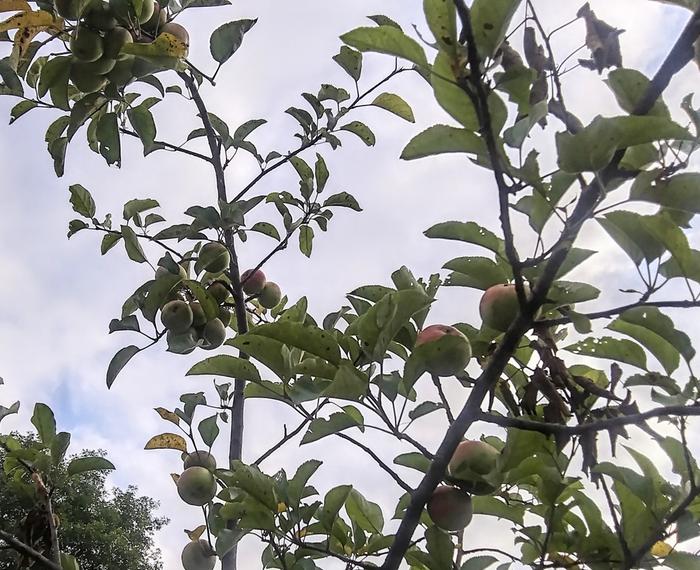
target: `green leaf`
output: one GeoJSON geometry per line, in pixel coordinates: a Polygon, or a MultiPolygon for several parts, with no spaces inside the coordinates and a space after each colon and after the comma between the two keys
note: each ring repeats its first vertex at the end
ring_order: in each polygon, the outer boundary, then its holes
{"type": "MultiPolygon", "coordinates": [[[[633,69],[620,68],[610,71],[605,82],[613,92],[621,108],[629,113],[633,113],[637,105],[646,93],[651,81],[642,73],[633,69]]],[[[659,98],[647,115],[658,116],[670,118],[670,114],[663,100],[659,98]]]]}
{"type": "Polygon", "coordinates": [[[321,155],[317,153],[317,158],[314,169],[316,178],[317,186],[317,192],[319,193],[323,191],[325,187],[329,177],[329,172],[325,161],[321,155]]]}
{"type": "Polygon", "coordinates": [[[352,489],[351,485],[343,485],[332,488],[324,497],[323,506],[319,510],[317,515],[319,520],[326,530],[330,531],[333,527],[340,510],[345,504],[348,497],[352,489]]]}
{"type": "Polygon", "coordinates": [[[267,123],[267,121],[263,119],[254,119],[246,122],[239,126],[235,131],[233,137],[234,142],[238,143],[242,141],[250,134],[255,130],[261,126],[267,123]]]}
{"type": "Polygon", "coordinates": [[[65,552],[61,551],[60,554],[60,562],[62,570],[80,570],[78,562],[74,556],[65,552]]]}
{"type": "Polygon", "coordinates": [[[504,241],[489,230],[474,222],[449,221],[436,224],[424,232],[425,236],[432,239],[440,239],[455,240],[473,244],[489,249],[501,257],[505,258],[505,248],[504,241]]]}
{"type": "Polygon", "coordinates": [[[415,452],[409,452],[399,455],[393,459],[394,464],[409,468],[414,469],[422,473],[427,473],[431,465],[431,461],[421,453],[415,452]]]}
{"type": "Polygon", "coordinates": [[[17,414],[19,410],[20,406],[20,402],[16,401],[18,402],[13,403],[9,408],[0,405],[0,421],[6,417],[13,414],[17,414]]]}
{"type": "Polygon", "coordinates": [[[68,141],[67,137],[62,137],[55,140],[48,145],[48,150],[54,162],[54,170],[57,177],[62,177],[64,173],[65,163],[65,157],[68,141]]]}
{"type": "Polygon", "coordinates": [[[198,426],[198,430],[204,444],[210,448],[218,437],[220,431],[218,425],[218,414],[214,414],[214,415],[201,421],[198,426]]]}
{"type": "Polygon", "coordinates": [[[398,95],[391,93],[382,93],[374,99],[371,105],[384,109],[409,122],[414,123],[415,119],[413,111],[408,103],[398,95]]]}
{"type": "Polygon", "coordinates": [[[138,263],[143,263],[147,261],[143,250],[139,242],[137,235],[131,227],[122,224],[121,229],[122,236],[124,240],[125,249],[129,258],[138,263]]]}
{"type": "Polygon", "coordinates": [[[272,338],[251,333],[237,336],[232,339],[228,340],[225,344],[236,347],[270,369],[282,379],[287,379],[290,375],[289,366],[283,354],[283,349],[284,345],[279,341],[272,338]]]}
{"type": "Polygon", "coordinates": [[[52,411],[46,404],[40,403],[35,404],[33,415],[32,414],[31,422],[35,427],[40,439],[43,444],[50,446],[56,435],[56,422],[52,411]]]}
{"type": "Polygon", "coordinates": [[[456,14],[454,2],[450,0],[424,0],[423,5],[423,9],[430,29],[441,50],[446,52],[452,55],[456,54],[458,44],[456,14]]]}
{"type": "Polygon", "coordinates": [[[654,182],[647,179],[640,183],[636,182],[642,177],[638,177],[630,192],[630,199],[651,202],[668,208],[695,213],[700,213],[700,173],[680,173],[672,177],[654,182]]]}
{"type": "Polygon", "coordinates": [[[211,54],[214,60],[221,64],[227,61],[241,46],[244,36],[256,23],[258,19],[244,19],[236,21],[229,22],[217,28],[212,34],[210,38],[210,48],[211,54]]]}
{"type": "Polygon", "coordinates": [[[281,239],[278,231],[275,226],[270,223],[266,222],[257,222],[247,231],[252,231],[256,232],[261,233],[279,241],[281,239]]]}
{"type": "Polygon", "coordinates": [[[288,489],[289,497],[293,505],[299,505],[303,497],[304,491],[309,480],[322,464],[322,462],[317,460],[309,460],[300,465],[295,474],[289,482],[288,489]]]}
{"type": "Polygon", "coordinates": [[[487,555],[479,556],[473,557],[463,563],[459,570],[484,570],[499,561],[495,557],[487,555]]]}
{"type": "Polygon", "coordinates": [[[68,465],[67,470],[68,475],[71,476],[90,471],[115,470],[115,466],[109,461],[102,457],[95,456],[91,457],[82,457],[73,459],[68,465]]]}
{"type": "Polygon", "coordinates": [[[623,211],[617,211],[607,214],[602,218],[595,218],[603,228],[637,266],[645,260],[650,262],[660,257],[664,251],[663,246],[650,230],[646,227],[643,216],[635,212],[623,211]]]}
{"type": "Polygon", "coordinates": [[[310,257],[312,252],[313,244],[314,233],[312,227],[308,225],[303,225],[300,227],[299,240],[299,246],[300,250],[306,257],[310,257]]]}
{"type": "Polygon", "coordinates": [[[523,525],[525,509],[522,505],[508,504],[496,497],[490,496],[472,496],[472,503],[474,514],[478,514],[490,516],[511,521],[517,524],[523,525]]]}
{"type": "Polygon", "coordinates": [[[676,329],[671,319],[655,307],[640,307],[627,310],[623,313],[606,328],[630,336],[646,347],[659,361],[670,376],[679,366],[681,354],[688,363],[694,357],[695,352],[689,337],[684,333],[676,329]]]}
{"type": "Polygon", "coordinates": [[[469,131],[475,131],[480,127],[476,111],[471,99],[460,85],[454,70],[452,59],[445,52],[440,52],[436,57],[430,78],[436,100],[447,113],[469,131]]]}
{"type": "Polygon", "coordinates": [[[42,98],[52,89],[52,99],[58,107],[68,110],[67,97],[67,87],[72,58],[69,56],[60,56],[49,59],[42,67],[39,81],[37,85],[37,95],[42,98]],[[54,101],[54,93],[56,97],[54,101]]]}
{"type": "Polygon", "coordinates": [[[496,263],[490,259],[482,257],[459,257],[451,260],[444,264],[442,268],[454,271],[456,273],[451,274],[445,284],[448,286],[459,286],[470,287],[485,290],[494,285],[506,283],[510,277],[505,268],[507,266],[496,263]]]}
{"type": "Polygon", "coordinates": [[[57,466],[62,462],[64,458],[71,441],[71,434],[66,432],[58,432],[51,442],[50,447],[53,466],[57,466]]]}
{"type": "Polygon", "coordinates": [[[144,318],[151,322],[155,322],[156,315],[160,309],[165,303],[167,298],[182,282],[182,276],[168,273],[151,282],[148,288],[148,294],[143,304],[136,308],[141,308],[144,318]]]}
{"type": "Polygon", "coordinates": [[[384,522],[382,511],[380,506],[367,500],[356,490],[352,489],[349,494],[345,504],[345,508],[349,518],[361,528],[370,533],[382,533],[384,522]]]}
{"type": "Polygon", "coordinates": [[[132,199],[125,203],[123,210],[123,217],[125,221],[129,221],[137,215],[145,211],[156,208],[160,206],[159,202],[153,199],[132,199]]]}
{"type": "Polygon", "coordinates": [[[144,156],[161,147],[154,144],[157,130],[156,125],[151,112],[148,107],[142,104],[127,110],[127,115],[132,126],[142,142],[144,149],[144,156]]]}
{"type": "Polygon", "coordinates": [[[326,397],[356,401],[367,394],[369,387],[369,382],[367,376],[350,364],[344,362],[339,367],[332,378],[332,382],[328,387],[323,390],[322,395],[326,397]]]}
{"type": "Polygon", "coordinates": [[[119,373],[128,362],[141,350],[138,346],[130,345],[119,350],[111,360],[107,370],[106,379],[107,387],[110,388],[119,373]]]}
{"type": "Polygon", "coordinates": [[[563,349],[578,355],[599,358],[608,359],[632,365],[642,369],[646,371],[646,355],[644,351],[637,343],[624,339],[617,339],[605,336],[597,338],[591,337],[577,343],[565,347],[563,349]]]}
{"type": "Polygon", "coordinates": [[[438,410],[443,409],[443,405],[435,402],[425,401],[421,403],[408,413],[409,419],[415,420],[419,418],[434,412],[438,410]]]}
{"type": "Polygon", "coordinates": [[[187,376],[200,375],[210,375],[221,376],[255,382],[261,379],[260,375],[256,367],[248,360],[228,355],[219,355],[205,359],[190,368],[186,374],[187,376]]]}
{"type": "Polygon", "coordinates": [[[350,194],[346,192],[340,192],[342,193],[335,194],[326,199],[321,208],[334,207],[345,207],[360,212],[362,209],[356,199],[350,194]]]}
{"type": "Polygon", "coordinates": [[[96,205],[89,191],[79,184],[69,186],[69,190],[71,195],[70,200],[74,211],[87,218],[94,218],[96,211],[96,205]]]}
{"type": "Polygon", "coordinates": [[[357,121],[352,122],[340,127],[340,130],[351,132],[357,136],[368,146],[375,146],[376,140],[374,133],[364,123],[357,121]]]}
{"type": "Polygon", "coordinates": [[[344,406],[343,411],[333,413],[328,419],[318,418],[312,420],[307,431],[300,442],[301,445],[313,442],[335,433],[354,427],[363,427],[364,421],[360,412],[353,406],[344,406]]]}
{"type": "Polygon", "coordinates": [[[453,559],[455,547],[450,535],[436,526],[430,526],[425,533],[426,539],[426,547],[431,559],[430,566],[430,570],[453,570],[453,559]]]}
{"type": "Polygon", "coordinates": [[[98,120],[96,133],[98,144],[99,153],[104,157],[108,165],[117,164],[121,164],[121,151],[118,118],[116,113],[107,113],[98,120]]]}
{"type": "Polygon", "coordinates": [[[522,0],[475,0],[471,7],[471,19],[474,36],[477,46],[483,57],[492,57],[501,45],[509,27],[512,19],[522,0]]]}
{"type": "Polygon", "coordinates": [[[468,130],[442,125],[435,125],[422,132],[412,139],[404,149],[401,155],[402,160],[412,160],[438,154],[451,153],[459,153],[480,154],[485,152],[485,145],[479,136],[468,130]]]}
{"type": "Polygon", "coordinates": [[[358,81],[360,77],[362,69],[362,54],[346,46],[342,46],[339,53],[332,58],[353,80],[358,81]]]}
{"type": "Polygon", "coordinates": [[[341,357],[339,344],[331,333],[313,325],[286,320],[262,325],[252,330],[253,334],[274,339],[289,346],[298,348],[306,352],[324,359],[338,366],[341,357]]]}
{"type": "Polygon", "coordinates": [[[694,570],[700,567],[700,555],[682,551],[675,550],[663,559],[664,565],[674,570],[694,570]]]}
{"type": "Polygon", "coordinates": [[[12,124],[25,114],[38,106],[38,102],[27,100],[21,101],[12,108],[10,114],[10,124],[12,124]]]}
{"type": "Polygon", "coordinates": [[[355,29],[341,36],[340,39],[347,44],[363,52],[378,52],[406,59],[423,68],[428,68],[428,63],[422,47],[414,40],[406,35],[399,29],[392,26],[381,25],[377,27],[363,27],[355,29]]]}

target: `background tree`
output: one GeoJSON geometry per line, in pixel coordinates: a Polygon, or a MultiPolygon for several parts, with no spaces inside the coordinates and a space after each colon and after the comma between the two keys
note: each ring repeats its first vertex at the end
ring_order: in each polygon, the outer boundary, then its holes
{"type": "MultiPolygon", "coordinates": [[[[210,164],[214,174],[216,202],[192,205],[181,221],[152,233],[151,227],[165,222],[156,199],[136,198],[125,203],[120,229],[112,229],[112,215],[99,216],[91,192],[77,184],[70,187],[71,203],[81,218],[69,223],[69,236],[87,229],[102,234],[102,254],[123,243],[128,258],[157,270],[127,301],[109,330],[140,334],[146,340],[119,350],[107,370],[108,387],[131,358],[162,341],[179,354],[230,347],[194,365],[188,374],[233,379],[214,383],[215,391],[182,394],[180,408],[155,410],[182,432],[154,435],[146,447],[176,449],[187,455],[176,488],[184,502],[203,508],[203,524],[191,531],[182,555],[185,568],[236,567],[236,546],[245,535],[261,540],[265,567],[296,570],[341,563],[346,567],[397,569],[402,563],[433,570],[496,566],[619,568],[697,566],[698,556],[684,547],[699,535],[697,469],[685,419],[698,414],[693,342],[662,310],[697,307],[697,251],[690,247],[688,227],[697,210],[698,174],[687,170],[697,146],[698,123],[691,97],[683,101],[684,120],[660,99],[675,74],[692,60],[700,29],[698,9],[653,78],[622,66],[619,26],[600,20],[587,3],[571,18],[584,22],[587,57],[577,63],[592,79],[602,72],[621,109],[615,116],[596,117],[587,125],[565,104],[565,63],[577,53],[555,53],[551,39],[572,23],[546,30],[532,2],[426,0],[422,6],[434,40],[418,42],[386,15],[342,36],[345,45],[334,59],[355,83],[348,89],[327,84],[287,112],[300,123],[295,150],[259,152],[248,136],[265,122],[253,119],[234,129],[209,111],[202,93],[255,24],[244,19],[216,28],[209,43],[216,70],[208,76],[187,60],[187,36],[152,24],[142,2],[128,7],[121,23],[132,39],[106,59],[129,62],[125,80],[90,64],[103,57],[110,33],[94,24],[88,5],[64,12],[68,25],[47,10],[11,5],[21,12],[4,25],[20,29],[3,75],[8,94],[24,98],[13,111],[14,119],[40,106],[65,111],[49,128],[46,139],[60,177],[69,141],[84,125],[90,146],[110,164],[121,163],[121,136],[139,137],[146,153],[167,149],[210,164]],[[487,252],[447,261],[448,277],[415,278],[404,266],[391,275],[392,285],[366,285],[348,294],[349,304],[317,321],[309,313],[306,297],[291,303],[259,270],[295,238],[302,253],[311,256],[316,227],[325,230],[336,207],[360,209],[356,199],[344,191],[325,198],[329,168],[319,149],[340,147],[345,130],[372,146],[376,137],[366,124],[346,117],[366,105],[382,108],[412,122],[414,113],[402,97],[378,90],[399,73],[419,72],[453,125],[438,124],[414,136],[401,154],[405,161],[456,152],[492,172],[496,192],[478,196],[499,203],[500,236],[470,220],[447,221],[426,230],[428,238],[459,241],[487,252]],[[361,481],[335,486],[322,497],[311,483],[322,462],[306,461],[294,472],[264,473],[262,462],[302,432],[301,445],[335,436],[362,451],[397,484],[396,529],[386,525],[381,507],[360,494],[361,481]],[[597,255],[584,247],[593,219],[630,258],[640,278],[627,303],[591,313],[580,305],[611,294],[591,284],[562,279],[597,255]],[[268,399],[298,413],[300,424],[254,462],[242,463],[244,401],[268,399]],[[202,125],[186,136],[186,145],[157,140],[152,109],[162,101],[135,91],[134,78],[147,82],[162,95],[184,95],[194,106],[202,125]],[[443,285],[480,289],[482,323],[424,326],[443,285]],[[505,520],[520,551],[464,546],[461,532],[474,515],[505,520]],[[35,55],[23,38],[48,27],[59,41],[71,33],[70,50],[22,66],[35,55]],[[362,52],[377,52],[410,62],[364,88],[362,81],[362,52]],[[253,231],[278,241],[246,274],[239,265],[239,251],[253,231]],[[243,150],[259,164],[260,174],[230,190],[226,172],[243,150]],[[258,190],[260,182],[279,167],[289,167],[299,192],[258,190]],[[446,435],[433,453],[414,421],[440,414],[446,435]],[[462,442],[468,427],[492,424],[506,429],[500,435],[462,442]],[[208,453],[228,423],[229,461],[218,462],[208,453]],[[393,438],[391,461],[380,456],[368,432],[393,438]],[[658,446],[673,467],[662,473],[647,456],[648,446],[658,446]],[[644,434],[620,456],[615,446],[630,427],[644,434]],[[178,83],[166,86],[156,77],[164,67],[176,70],[178,83]],[[285,231],[259,208],[272,203],[285,231]],[[611,368],[599,368],[596,359],[613,360],[611,368]],[[194,151],[188,144],[199,139],[206,143],[194,151]],[[24,97],[25,82],[37,95],[24,97]]],[[[185,9],[200,3],[166,6],[169,21],[185,9]]]]}
{"type": "MultiPolygon", "coordinates": [[[[105,485],[106,474],[101,471],[90,471],[73,478],[67,477],[65,471],[69,460],[78,457],[105,457],[104,452],[84,451],[60,463],[57,476],[66,483],[53,494],[54,510],[60,521],[60,528],[63,548],[81,561],[83,567],[103,570],[129,568],[140,570],[158,570],[162,568],[160,553],[153,545],[153,535],[167,523],[167,519],[154,515],[159,505],[152,498],[138,495],[136,487],[130,486],[124,490],[117,488],[107,489],[105,485]]],[[[4,472],[0,472],[0,502],[3,506],[0,515],[0,527],[7,529],[18,529],[31,506],[31,498],[20,494],[4,472]]],[[[10,570],[16,567],[16,555],[14,550],[0,550],[0,569],[10,570]]],[[[29,435],[10,434],[26,448],[36,443],[36,437],[29,435]]],[[[0,464],[4,463],[6,452],[0,448],[0,464]]]]}

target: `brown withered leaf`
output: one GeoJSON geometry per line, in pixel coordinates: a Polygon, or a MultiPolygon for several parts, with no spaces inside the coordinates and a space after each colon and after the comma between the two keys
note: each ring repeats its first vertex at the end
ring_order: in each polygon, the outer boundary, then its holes
{"type": "Polygon", "coordinates": [[[595,70],[599,73],[610,67],[622,67],[622,58],[619,37],[624,31],[613,27],[597,17],[588,2],[577,12],[577,17],[584,19],[586,24],[586,46],[591,50],[592,60],[578,60],[583,67],[595,70]]]}
{"type": "Polygon", "coordinates": [[[531,27],[526,27],[524,31],[523,47],[525,56],[529,66],[537,71],[538,74],[542,73],[547,69],[553,69],[549,59],[545,54],[544,47],[537,43],[535,35],[535,29],[531,27]]]}
{"type": "Polygon", "coordinates": [[[583,457],[582,470],[589,475],[594,483],[597,483],[601,476],[598,474],[591,472],[591,469],[597,465],[597,432],[589,431],[580,436],[580,443],[583,457]]]}
{"type": "Polygon", "coordinates": [[[504,41],[500,48],[501,61],[501,65],[506,72],[516,70],[525,67],[522,59],[519,53],[509,45],[508,41],[504,41]]]}

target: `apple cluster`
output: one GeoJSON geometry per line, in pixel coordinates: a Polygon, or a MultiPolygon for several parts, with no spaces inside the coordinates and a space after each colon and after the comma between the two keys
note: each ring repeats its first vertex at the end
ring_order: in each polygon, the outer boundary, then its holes
{"type": "Polygon", "coordinates": [[[459,486],[444,485],[436,488],[427,505],[428,513],[435,524],[440,528],[448,532],[461,531],[470,523],[473,515],[473,509],[471,495],[484,495],[494,493],[498,488],[499,468],[498,464],[500,453],[488,443],[481,441],[464,440],[456,449],[448,465],[448,473],[459,486]]]}
{"type": "MultiPolygon", "coordinates": [[[[184,456],[184,470],[177,480],[176,484],[178,493],[182,500],[187,504],[200,507],[210,503],[217,493],[217,484],[213,473],[216,468],[216,461],[213,455],[205,451],[195,451],[184,456]]],[[[184,548],[181,555],[181,560],[185,570],[213,570],[216,564],[217,556],[207,541],[199,539],[189,542],[184,548]]]]}
{"type": "Polygon", "coordinates": [[[83,0],[55,0],[54,8],[57,14],[67,20],[77,22],[71,34],[69,45],[72,59],[69,77],[74,86],[83,93],[91,93],[103,90],[109,83],[119,89],[134,79],[151,73],[156,69],[145,60],[123,53],[124,46],[133,42],[148,43],[166,32],[189,46],[189,36],[187,30],[181,25],[168,21],[167,10],[154,0],[110,0],[108,4],[102,0],[92,0],[85,9],[83,0]]]}
{"type": "Polygon", "coordinates": [[[263,307],[267,309],[271,309],[277,306],[281,302],[282,294],[279,285],[271,281],[267,281],[265,274],[259,269],[255,270],[247,270],[241,276],[242,288],[245,294],[256,296],[258,303],[263,307]]]}
{"type": "MultiPolygon", "coordinates": [[[[207,286],[207,292],[219,305],[217,316],[213,318],[208,318],[202,306],[183,283],[170,296],[161,308],[160,319],[167,332],[166,338],[169,351],[178,354],[188,354],[198,347],[208,351],[220,347],[226,339],[226,329],[231,321],[232,313],[225,303],[230,295],[228,287],[223,280],[215,280],[207,286]]],[[[230,257],[228,250],[223,244],[212,242],[204,245],[199,252],[198,265],[210,275],[218,275],[229,267],[230,257]]],[[[156,279],[168,274],[168,270],[160,266],[156,272],[156,279]]],[[[179,266],[179,275],[183,280],[187,279],[187,272],[184,267],[179,266]]]]}

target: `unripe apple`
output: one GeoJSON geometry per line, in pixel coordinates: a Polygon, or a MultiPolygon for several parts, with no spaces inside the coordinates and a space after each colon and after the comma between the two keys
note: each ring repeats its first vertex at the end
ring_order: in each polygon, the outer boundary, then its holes
{"type": "Polygon", "coordinates": [[[459,373],[463,372],[471,357],[471,347],[468,339],[463,333],[454,327],[446,325],[430,325],[418,333],[415,344],[419,356],[422,360],[428,373],[438,376],[453,376],[459,373]]]}
{"type": "Polygon", "coordinates": [[[74,56],[78,59],[85,62],[92,62],[101,58],[103,54],[103,42],[99,33],[84,26],[80,25],[74,31],[70,39],[70,49],[74,56]]]}
{"type": "Polygon", "coordinates": [[[497,488],[490,475],[494,475],[498,465],[499,451],[487,443],[482,441],[465,440],[458,445],[448,465],[448,471],[451,476],[463,483],[463,487],[471,493],[480,495],[493,493],[497,488]]]}
{"type": "Polygon", "coordinates": [[[266,281],[266,275],[259,269],[253,272],[249,269],[244,272],[241,276],[241,280],[243,291],[248,294],[251,295],[260,293],[265,285],[266,281]]]}
{"type": "Polygon", "coordinates": [[[206,468],[208,470],[212,471],[216,469],[216,461],[213,455],[206,451],[199,450],[188,454],[184,461],[184,469],[186,470],[192,467],[197,466],[206,468]]]}
{"type": "Polygon", "coordinates": [[[168,351],[177,354],[188,354],[194,351],[197,346],[198,340],[198,336],[197,332],[194,328],[190,328],[185,331],[180,333],[175,333],[169,330],[166,336],[166,340],[168,345],[168,351]]]}
{"type": "Polygon", "coordinates": [[[112,59],[116,59],[120,57],[120,53],[122,49],[126,44],[133,43],[133,37],[129,31],[122,27],[116,27],[105,35],[104,42],[104,56],[112,59]]]}
{"type": "Polygon", "coordinates": [[[185,503],[196,506],[202,506],[210,502],[216,494],[217,490],[217,484],[215,478],[209,470],[200,466],[193,466],[184,470],[177,482],[177,486],[178,494],[185,503]]]}
{"type": "Polygon", "coordinates": [[[130,26],[146,23],[151,17],[154,11],[154,0],[142,0],[138,2],[134,2],[131,0],[110,0],[109,5],[113,12],[119,20],[130,26]]]}
{"type": "Polygon", "coordinates": [[[207,321],[206,315],[200,303],[196,301],[190,303],[190,307],[192,311],[193,315],[193,320],[192,327],[200,327],[205,325],[207,321]]]}
{"type": "Polygon", "coordinates": [[[263,308],[271,309],[275,307],[280,303],[282,296],[280,287],[276,283],[268,281],[266,282],[259,295],[258,301],[263,308]]]}
{"type": "Polygon", "coordinates": [[[184,548],[181,555],[181,560],[184,570],[214,570],[217,561],[217,557],[209,544],[206,540],[200,539],[198,540],[189,542],[184,548]]]}
{"type": "Polygon", "coordinates": [[[170,22],[162,26],[159,30],[159,35],[165,33],[171,34],[183,42],[185,46],[189,46],[190,41],[188,32],[183,26],[174,22],[170,22]]]}
{"type": "Polygon", "coordinates": [[[215,299],[218,304],[224,303],[230,294],[228,289],[221,281],[216,281],[207,287],[207,292],[215,299]]]}
{"type": "Polygon", "coordinates": [[[214,274],[220,273],[229,267],[230,261],[230,254],[228,250],[223,244],[216,242],[209,242],[202,247],[199,253],[197,265],[199,271],[204,270],[214,274]]]}
{"type": "Polygon", "coordinates": [[[174,333],[181,333],[186,331],[193,325],[193,313],[188,303],[182,300],[173,300],[165,304],[161,311],[161,322],[168,330],[174,333]]]}
{"type": "Polygon", "coordinates": [[[117,21],[107,3],[106,3],[101,0],[96,0],[91,6],[85,17],[84,22],[91,28],[103,31],[108,31],[113,29],[117,26],[117,21]]]}
{"type": "Polygon", "coordinates": [[[202,336],[206,343],[201,347],[207,350],[211,350],[220,347],[224,342],[226,338],[226,328],[221,320],[216,318],[206,323],[203,331],[202,336]]]}
{"type": "MultiPolygon", "coordinates": [[[[175,275],[164,267],[160,266],[156,269],[155,278],[158,279],[167,275],[175,275]]],[[[179,277],[184,280],[188,278],[187,271],[180,265],[178,265],[178,273],[179,277]]]]}
{"type": "Polygon", "coordinates": [[[427,507],[428,513],[436,526],[446,531],[459,531],[465,528],[471,521],[473,514],[473,510],[471,498],[468,494],[454,487],[446,486],[441,486],[436,488],[428,502],[427,507]]]}
{"type": "Polygon", "coordinates": [[[143,24],[143,28],[148,31],[159,31],[167,22],[167,11],[161,8],[160,4],[156,1],[154,4],[154,10],[153,14],[149,20],[143,24]]]}
{"type": "MultiPolygon", "coordinates": [[[[83,68],[76,62],[71,67],[69,73],[69,77],[74,86],[81,92],[86,94],[100,91],[107,83],[107,79],[101,75],[92,72],[83,68]]],[[[89,63],[85,65],[91,65],[89,63]]]]}
{"type": "MultiPolygon", "coordinates": [[[[516,318],[519,313],[520,307],[515,286],[514,284],[498,284],[487,289],[484,293],[480,301],[479,308],[479,312],[483,322],[487,327],[498,331],[505,332],[516,318]]],[[[528,283],[523,283],[524,291],[528,299],[531,295],[531,291],[528,283]]]]}

